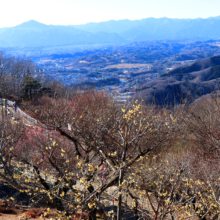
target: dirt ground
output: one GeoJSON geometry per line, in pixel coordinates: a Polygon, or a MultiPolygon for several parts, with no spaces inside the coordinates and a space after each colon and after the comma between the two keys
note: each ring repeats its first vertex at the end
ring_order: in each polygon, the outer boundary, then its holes
{"type": "MultiPolygon", "coordinates": [[[[30,208],[29,210],[24,208],[13,207],[11,208],[4,205],[1,205],[5,202],[1,202],[4,200],[1,200],[0,203],[1,204],[0,209],[0,220],[24,220],[31,219],[29,220],[36,219],[34,220],[43,219],[39,217],[44,213],[45,210],[41,208],[37,209],[30,208]]],[[[44,218],[45,220],[55,217],[51,214],[52,215],[47,217],[49,218],[44,218]]]]}
{"type": "MultiPolygon", "coordinates": [[[[6,185],[8,184],[1,181],[0,182],[0,220],[15,220],[21,219],[19,220],[26,219],[36,219],[34,220],[40,219],[40,217],[46,210],[46,208],[32,208],[29,203],[29,198],[24,195],[25,194],[19,193],[9,185],[6,185]],[[16,199],[13,201],[8,198],[13,197],[16,199]]],[[[48,218],[44,218],[45,220],[53,217],[48,216],[48,218]]]]}

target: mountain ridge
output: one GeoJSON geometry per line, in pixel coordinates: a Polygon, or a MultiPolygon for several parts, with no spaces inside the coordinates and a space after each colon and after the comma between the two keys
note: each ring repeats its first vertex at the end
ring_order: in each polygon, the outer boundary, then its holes
{"type": "Polygon", "coordinates": [[[41,46],[45,47],[50,46],[57,46],[74,45],[97,44],[120,44],[124,42],[123,38],[117,34],[113,33],[92,33],[74,28],[69,26],[51,25],[46,25],[33,20],[25,22],[17,26],[10,28],[0,29],[0,47],[35,47],[41,46]]]}
{"type": "Polygon", "coordinates": [[[17,46],[45,46],[43,47],[52,46],[73,45],[106,44],[117,45],[141,41],[171,39],[184,39],[201,40],[220,39],[220,29],[217,28],[220,26],[220,16],[217,17],[212,17],[205,19],[201,18],[193,19],[182,19],[160,18],[147,18],[140,20],[130,20],[126,19],[117,21],[113,20],[105,22],[94,23],[90,23],[83,25],[48,25],[32,20],[23,23],[14,27],[8,28],[0,29],[0,47],[17,46]]]}
{"type": "Polygon", "coordinates": [[[25,22],[14,27],[15,28],[19,28],[17,29],[21,28],[24,29],[33,28],[37,28],[35,29],[40,28],[47,28],[49,25],[44,24],[34,20],[30,20],[26,22],[25,22]]]}

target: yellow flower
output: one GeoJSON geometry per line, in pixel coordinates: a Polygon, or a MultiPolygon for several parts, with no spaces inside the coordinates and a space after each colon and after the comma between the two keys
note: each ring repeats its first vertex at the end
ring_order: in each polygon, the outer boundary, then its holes
{"type": "Polygon", "coordinates": [[[85,179],[86,178],[83,178],[79,180],[81,181],[79,182],[84,183],[85,179]]]}
{"type": "Polygon", "coordinates": [[[64,196],[64,192],[63,191],[60,195],[60,197],[63,197],[64,196]]]}
{"type": "Polygon", "coordinates": [[[87,165],[89,166],[89,170],[90,172],[94,170],[94,168],[92,164],[87,165]]]}
{"type": "Polygon", "coordinates": [[[89,208],[92,209],[93,208],[93,204],[92,203],[88,203],[89,208]]]}

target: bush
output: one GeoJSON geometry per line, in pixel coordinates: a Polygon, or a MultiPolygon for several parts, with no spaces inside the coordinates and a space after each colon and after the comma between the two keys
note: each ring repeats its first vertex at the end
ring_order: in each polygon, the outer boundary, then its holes
{"type": "Polygon", "coordinates": [[[12,123],[10,118],[1,119],[1,130],[2,134],[1,157],[4,173],[0,173],[1,177],[15,188],[29,197],[33,205],[42,205],[59,210],[56,215],[65,217],[88,213],[90,219],[96,219],[96,215],[100,215],[108,219],[115,218],[119,219],[126,218],[126,214],[143,219],[184,219],[196,216],[200,219],[205,218],[214,219],[218,214],[219,204],[217,199],[219,195],[217,174],[219,170],[219,163],[215,154],[210,154],[210,149],[218,148],[218,129],[214,129],[216,116],[218,115],[216,106],[207,105],[185,109],[177,106],[174,110],[161,109],[145,105],[139,101],[119,105],[112,98],[101,92],[90,92],[80,94],[68,100],[44,97],[38,101],[39,106],[34,106],[32,114],[42,122],[41,126],[31,128],[21,124],[12,123]],[[213,171],[213,164],[209,161],[215,161],[216,171],[213,171]],[[212,118],[206,116],[211,113],[212,118]]]}

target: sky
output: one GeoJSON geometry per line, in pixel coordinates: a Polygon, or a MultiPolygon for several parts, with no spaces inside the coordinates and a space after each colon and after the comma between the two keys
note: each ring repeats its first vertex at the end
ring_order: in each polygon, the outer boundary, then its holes
{"type": "Polygon", "coordinates": [[[159,17],[180,18],[203,18],[219,16],[220,14],[220,0],[0,0],[0,28],[5,27],[11,27],[30,20],[35,20],[44,24],[65,25],[70,25],[83,24],[91,22],[98,22],[112,20],[119,20],[124,19],[137,20],[150,17],[161,18],[159,17]]]}

